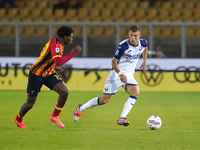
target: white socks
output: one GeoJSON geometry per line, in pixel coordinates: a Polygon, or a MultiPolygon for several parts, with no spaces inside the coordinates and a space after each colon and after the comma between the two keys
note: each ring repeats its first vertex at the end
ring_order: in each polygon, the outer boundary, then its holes
{"type": "Polygon", "coordinates": [[[137,99],[137,97],[135,96],[130,96],[126,102],[125,102],[123,111],[122,112],[120,118],[123,117],[121,118],[126,118],[126,117],[132,108],[135,103],[137,99]]]}
{"type": "Polygon", "coordinates": [[[94,98],[93,98],[80,107],[80,111],[82,112],[89,108],[93,107],[97,105],[100,105],[99,98],[100,97],[96,97],[94,98]]]}
{"type": "MultiPolygon", "coordinates": [[[[121,114],[120,118],[123,117],[121,118],[126,118],[126,117],[132,108],[135,103],[137,99],[137,97],[135,96],[130,95],[130,96],[127,100],[124,105],[124,108],[121,114]]],[[[80,112],[82,112],[89,108],[99,105],[100,105],[99,98],[100,97],[97,97],[93,98],[80,107],[80,112]]]]}

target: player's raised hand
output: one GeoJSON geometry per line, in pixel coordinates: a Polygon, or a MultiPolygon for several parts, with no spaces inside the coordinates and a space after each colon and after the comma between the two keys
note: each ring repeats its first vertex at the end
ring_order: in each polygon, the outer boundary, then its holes
{"type": "Polygon", "coordinates": [[[73,51],[76,55],[80,53],[82,49],[78,44],[76,47],[72,49],[72,53],[73,51]]]}

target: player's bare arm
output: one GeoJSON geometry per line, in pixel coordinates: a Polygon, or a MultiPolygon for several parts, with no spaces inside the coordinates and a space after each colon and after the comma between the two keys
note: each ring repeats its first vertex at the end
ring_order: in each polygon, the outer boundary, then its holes
{"type": "Polygon", "coordinates": [[[140,67],[141,68],[143,68],[143,72],[147,72],[146,68],[147,56],[148,48],[147,46],[143,52],[143,62],[140,67]]]}
{"type": "Polygon", "coordinates": [[[118,61],[116,59],[112,59],[112,66],[116,73],[118,73],[119,76],[121,81],[124,83],[127,83],[127,79],[126,75],[122,74],[119,74],[120,70],[117,64],[118,61]]]}

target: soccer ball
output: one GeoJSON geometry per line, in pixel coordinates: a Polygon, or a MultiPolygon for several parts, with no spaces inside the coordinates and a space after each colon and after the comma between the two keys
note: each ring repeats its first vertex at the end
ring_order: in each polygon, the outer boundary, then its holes
{"type": "Polygon", "coordinates": [[[162,121],[160,117],[155,115],[150,116],[147,120],[147,126],[152,130],[156,130],[160,128],[162,124],[162,121]]]}

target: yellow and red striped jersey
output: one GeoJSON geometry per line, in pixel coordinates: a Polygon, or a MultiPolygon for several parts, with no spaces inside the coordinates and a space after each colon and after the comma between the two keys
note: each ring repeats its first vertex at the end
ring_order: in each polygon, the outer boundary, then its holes
{"type": "Polygon", "coordinates": [[[60,39],[57,37],[58,38],[53,38],[45,44],[45,48],[44,46],[40,54],[40,55],[37,60],[36,63],[31,66],[30,69],[31,70],[33,74],[40,76],[45,77],[55,72],[55,69],[54,71],[55,64],[53,59],[56,57],[62,57],[63,53],[63,50],[64,46],[60,39]]]}

